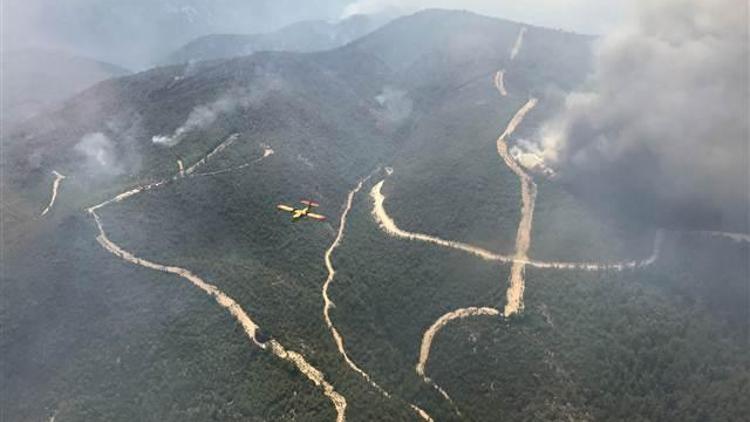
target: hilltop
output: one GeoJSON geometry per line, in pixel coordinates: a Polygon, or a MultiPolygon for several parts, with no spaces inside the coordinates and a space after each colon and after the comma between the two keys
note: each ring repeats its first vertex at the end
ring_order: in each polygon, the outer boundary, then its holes
{"type": "Polygon", "coordinates": [[[203,36],[192,40],[167,56],[164,60],[164,64],[175,64],[215,59],[223,59],[248,55],[261,51],[288,51],[305,52],[322,51],[341,46],[366,34],[386,22],[386,18],[381,16],[356,15],[337,22],[318,20],[304,21],[291,24],[272,32],[253,34],[215,34],[203,36]]]}
{"type": "Polygon", "coordinates": [[[459,11],[429,10],[395,20],[339,48],[311,53],[280,51],[161,67],[100,83],[65,102],[64,107],[32,119],[7,136],[3,187],[14,195],[24,235],[4,237],[3,299],[0,309],[3,390],[0,405],[9,419],[119,420],[495,420],[500,413],[509,420],[661,420],[713,415],[735,420],[743,414],[743,389],[748,377],[742,293],[745,288],[747,244],[699,234],[667,233],[590,209],[557,183],[520,167],[503,151],[528,135],[559,105],[559,94],[582,85],[590,71],[592,38],[459,11]],[[291,222],[275,206],[305,198],[319,202],[328,222],[291,222]],[[49,213],[41,217],[53,188],[58,195],[49,213]],[[513,293],[520,303],[507,311],[513,293]]]}

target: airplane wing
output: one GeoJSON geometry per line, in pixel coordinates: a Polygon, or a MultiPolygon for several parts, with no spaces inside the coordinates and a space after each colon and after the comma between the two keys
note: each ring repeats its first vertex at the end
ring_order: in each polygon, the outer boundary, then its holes
{"type": "Polygon", "coordinates": [[[326,217],[322,215],[313,213],[309,213],[308,212],[307,217],[322,221],[327,219],[326,218],[326,217]]]}
{"type": "Polygon", "coordinates": [[[294,208],[286,205],[280,204],[276,207],[280,210],[288,212],[294,212],[295,210],[294,208]]]}

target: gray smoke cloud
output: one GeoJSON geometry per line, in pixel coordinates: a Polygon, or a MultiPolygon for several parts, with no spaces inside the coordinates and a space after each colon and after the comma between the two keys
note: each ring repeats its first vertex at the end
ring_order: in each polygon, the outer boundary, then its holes
{"type": "Polygon", "coordinates": [[[602,39],[596,54],[596,69],[588,85],[591,90],[569,94],[560,113],[544,124],[536,137],[547,161],[562,171],[565,180],[594,197],[629,201],[651,217],[683,220],[676,223],[742,227],[747,230],[748,195],[748,4],[732,0],[663,0],[656,2],[641,1],[635,19],[602,39]]]}

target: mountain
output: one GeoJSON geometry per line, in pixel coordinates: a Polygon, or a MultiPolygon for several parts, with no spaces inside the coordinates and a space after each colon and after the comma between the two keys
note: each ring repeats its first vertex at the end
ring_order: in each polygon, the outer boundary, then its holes
{"type": "Polygon", "coordinates": [[[307,52],[327,50],[343,45],[375,29],[387,21],[384,16],[356,15],[337,22],[331,22],[320,20],[313,20],[294,23],[272,32],[246,35],[242,34],[216,34],[203,36],[189,42],[172,53],[163,61],[167,64],[175,64],[193,61],[227,58],[249,55],[259,51],[290,51],[307,52]]]}
{"type": "Polygon", "coordinates": [[[48,45],[86,57],[93,57],[131,69],[143,70],[158,63],[168,54],[191,40],[207,34],[226,33],[264,33],[304,19],[333,19],[340,15],[341,2],[337,0],[324,3],[302,3],[296,0],[133,0],[126,3],[115,0],[77,0],[73,2],[58,2],[46,0],[28,0],[8,4],[4,11],[4,49],[26,49],[39,45],[48,45]]]}
{"type": "Polygon", "coordinates": [[[3,53],[2,58],[2,74],[3,94],[0,112],[4,125],[26,119],[85,89],[103,80],[128,74],[128,70],[112,64],[49,50],[26,50],[3,53]]]}
{"type": "Polygon", "coordinates": [[[592,38],[458,11],[428,10],[396,20],[340,48],[316,53],[260,52],[249,56],[164,67],[105,81],[66,101],[63,107],[30,120],[4,139],[3,186],[14,215],[3,212],[3,276],[0,307],[1,409],[9,420],[334,420],[486,420],[607,420],[741,419],[745,412],[744,391],[748,378],[746,317],[747,244],[700,233],[670,233],[588,207],[553,179],[528,171],[502,151],[523,141],[561,104],[559,93],[586,83],[592,38]],[[275,207],[305,198],[317,201],[328,222],[292,221],[275,207]],[[510,297],[520,284],[520,304],[513,313],[510,297]],[[56,185],[57,197],[50,212],[42,214],[56,185]]]}

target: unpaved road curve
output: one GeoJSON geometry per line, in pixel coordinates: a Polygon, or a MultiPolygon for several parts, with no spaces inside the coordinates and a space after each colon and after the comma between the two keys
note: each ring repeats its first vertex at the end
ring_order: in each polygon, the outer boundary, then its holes
{"type": "Polygon", "coordinates": [[[546,269],[558,269],[571,270],[594,271],[623,271],[627,269],[638,269],[647,267],[653,265],[660,257],[664,236],[664,230],[657,230],[654,238],[652,251],[649,256],[641,260],[634,260],[615,263],[580,263],[530,260],[523,261],[524,264],[537,268],[546,269]]]}
{"type": "MultiPolygon", "coordinates": [[[[328,272],[328,276],[323,285],[322,294],[324,301],[323,316],[327,326],[329,329],[339,352],[349,367],[361,376],[373,387],[387,398],[391,398],[391,394],[384,389],[378,384],[372,380],[370,376],[355,363],[351,359],[346,351],[343,338],[334,325],[330,316],[330,310],[335,306],[328,294],[329,288],[335,277],[336,272],[332,260],[332,256],[334,251],[342,242],[347,219],[350,210],[355,196],[371,176],[367,176],[365,179],[361,180],[355,188],[349,192],[345,206],[341,216],[337,235],[333,242],[326,251],[324,257],[326,267],[328,272]]],[[[409,405],[424,421],[431,421],[433,420],[427,412],[415,405],[410,403],[409,405]]]]}
{"type": "Polygon", "coordinates": [[[541,269],[555,269],[589,271],[611,270],[616,271],[646,267],[654,263],[658,258],[663,236],[662,231],[658,231],[654,240],[654,245],[651,255],[641,260],[607,263],[542,261],[528,258],[517,258],[510,256],[498,254],[476,246],[456,241],[448,240],[425,234],[411,232],[401,229],[387,212],[385,205],[386,196],[382,192],[382,187],[386,179],[384,179],[373,187],[370,193],[373,203],[372,215],[379,226],[386,234],[394,237],[408,240],[425,242],[448,248],[459,250],[476,256],[485,260],[506,263],[517,263],[541,269]]]}
{"type": "Polygon", "coordinates": [[[421,241],[459,250],[469,253],[488,261],[512,262],[511,258],[506,256],[500,255],[479,247],[455,241],[445,240],[434,236],[418,233],[409,232],[399,228],[391,217],[387,213],[384,207],[385,196],[381,192],[385,179],[375,185],[371,190],[370,195],[373,201],[373,207],[372,214],[375,220],[383,231],[394,237],[417,241],[421,241]]]}
{"type": "Polygon", "coordinates": [[[494,308],[486,307],[468,307],[449,312],[442,316],[426,330],[421,341],[419,358],[415,369],[417,374],[422,378],[424,382],[431,385],[447,399],[453,406],[458,415],[461,416],[461,413],[446,391],[425,374],[425,370],[434,338],[441,329],[450,322],[459,319],[478,316],[496,316],[500,315],[500,311],[494,308]]]}
{"type": "Polygon", "coordinates": [[[45,216],[51,209],[53,207],[57,197],[60,184],[66,176],[65,176],[54,170],[52,172],[56,179],[53,181],[51,198],[46,208],[42,211],[41,216],[45,216]]]}
{"type": "Polygon", "coordinates": [[[501,96],[507,96],[508,94],[504,84],[504,78],[505,70],[503,69],[498,71],[497,71],[494,77],[494,84],[501,96]]]}
{"type": "MultiPolygon", "coordinates": [[[[208,295],[213,297],[219,305],[226,309],[240,324],[249,340],[262,349],[267,350],[280,359],[291,363],[316,386],[320,388],[333,405],[337,413],[337,422],[344,422],[347,402],[344,396],[337,392],[331,384],[327,382],[323,373],[308,363],[302,354],[287,349],[274,338],[262,344],[255,337],[259,327],[236,301],[217,288],[216,286],[205,281],[188,270],[180,267],[158,264],[136,256],[120,247],[108,238],[99,216],[96,211],[112,203],[119,202],[145,191],[153,189],[166,184],[169,180],[163,180],[150,184],[136,187],[99,204],[87,209],[88,213],[93,217],[99,232],[96,240],[104,249],[127,262],[149,269],[173,274],[185,279],[208,295]]],[[[272,155],[266,152],[259,160],[272,155]]],[[[207,161],[205,157],[199,163],[207,161]]]]}
{"type": "Polygon", "coordinates": [[[449,312],[440,317],[437,321],[430,326],[423,336],[420,349],[419,359],[415,369],[418,375],[426,379],[425,368],[428,361],[432,343],[437,333],[446,325],[450,322],[457,319],[462,319],[475,316],[496,316],[500,315],[500,311],[494,308],[486,307],[468,307],[449,312]]]}

